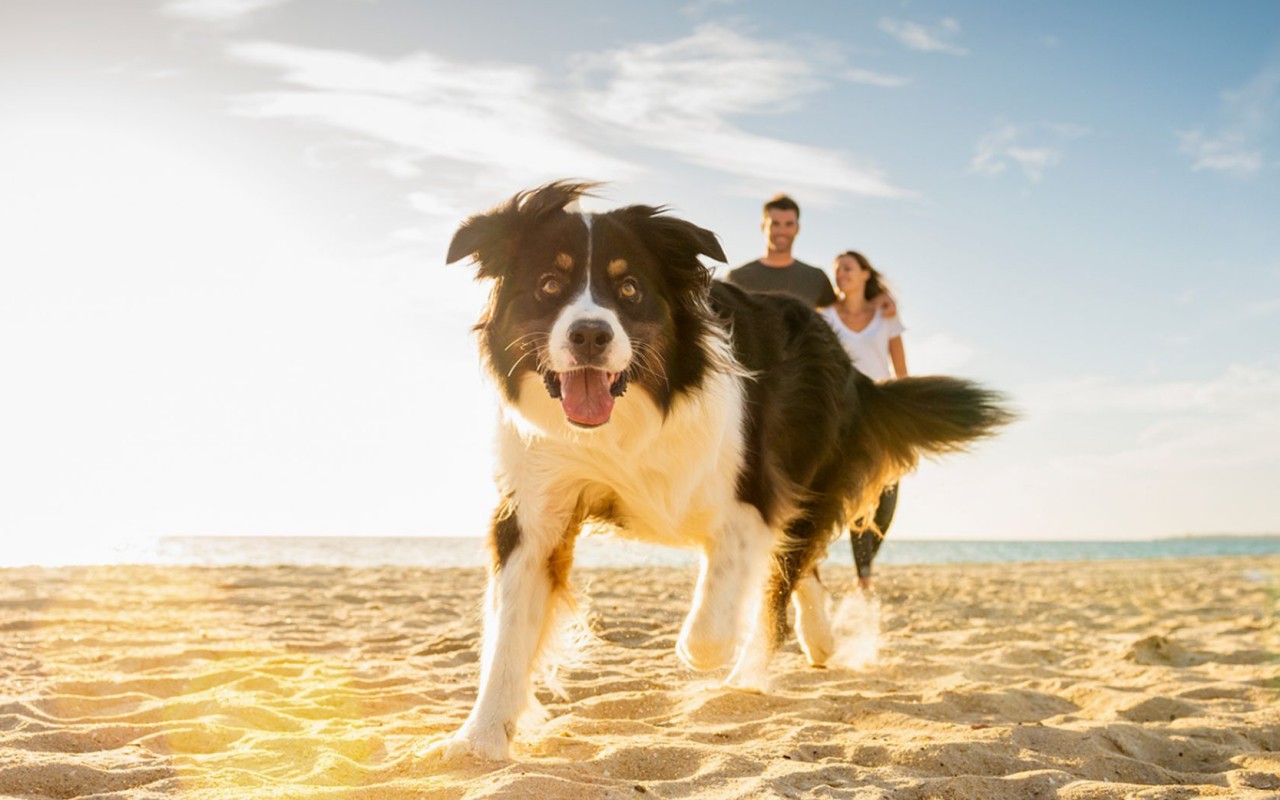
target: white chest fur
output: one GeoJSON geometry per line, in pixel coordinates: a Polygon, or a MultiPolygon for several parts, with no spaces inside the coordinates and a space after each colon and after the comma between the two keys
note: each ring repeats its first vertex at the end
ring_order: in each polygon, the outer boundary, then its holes
{"type": "Polygon", "coordinates": [[[560,536],[577,508],[609,508],[624,536],[672,546],[697,546],[721,527],[724,510],[732,507],[743,456],[743,377],[713,372],[700,390],[677,399],[666,418],[644,391],[635,389],[619,399],[611,421],[595,430],[580,430],[567,423],[558,402],[549,397],[540,379],[530,374],[521,387],[519,407],[508,409],[499,433],[500,488],[515,498],[525,535],[560,536]]]}

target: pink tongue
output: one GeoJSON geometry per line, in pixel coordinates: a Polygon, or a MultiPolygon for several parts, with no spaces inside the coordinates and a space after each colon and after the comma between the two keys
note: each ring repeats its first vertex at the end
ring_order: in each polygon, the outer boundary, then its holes
{"type": "Polygon", "coordinates": [[[603,424],[609,420],[615,400],[611,392],[609,374],[602,370],[584,369],[561,374],[561,398],[563,411],[569,419],[579,424],[593,426],[603,424]]]}

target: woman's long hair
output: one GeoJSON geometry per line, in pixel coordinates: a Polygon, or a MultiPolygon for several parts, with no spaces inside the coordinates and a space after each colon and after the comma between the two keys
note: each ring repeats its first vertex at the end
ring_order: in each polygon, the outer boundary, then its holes
{"type": "Polygon", "coordinates": [[[870,275],[864,287],[864,299],[872,300],[883,294],[894,300],[894,295],[883,275],[873,267],[867,258],[859,252],[852,250],[847,250],[839,255],[852,257],[861,268],[868,271],[870,275]]]}

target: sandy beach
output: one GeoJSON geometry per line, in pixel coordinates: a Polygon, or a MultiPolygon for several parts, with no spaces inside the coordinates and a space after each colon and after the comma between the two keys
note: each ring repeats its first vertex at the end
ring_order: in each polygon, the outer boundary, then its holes
{"type": "Polygon", "coordinates": [[[475,695],[482,571],[473,569],[123,566],[0,570],[0,797],[148,800],[163,798],[721,798],[1103,798],[1280,797],[1280,557],[882,568],[874,603],[849,592],[849,572],[827,571],[823,578],[839,595],[839,624],[846,641],[837,664],[823,671],[807,668],[793,640],[775,660],[770,690],[757,694],[720,688],[715,675],[692,673],[678,662],[673,647],[691,589],[692,571],[664,568],[579,571],[575,580],[595,642],[562,674],[564,697],[538,692],[550,718],[520,734],[512,763],[436,762],[419,753],[461,723],[475,695]]]}

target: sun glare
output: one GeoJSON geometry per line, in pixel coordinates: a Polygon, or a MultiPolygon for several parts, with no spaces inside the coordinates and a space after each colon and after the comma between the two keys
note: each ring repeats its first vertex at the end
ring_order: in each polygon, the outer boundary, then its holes
{"type": "Polygon", "coordinates": [[[0,215],[6,231],[0,242],[3,289],[0,293],[0,367],[10,388],[0,399],[0,437],[8,454],[0,462],[0,480],[16,494],[2,516],[7,529],[31,532],[65,529],[65,536],[28,535],[8,549],[9,563],[82,563],[118,559],[128,533],[109,529],[109,518],[145,519],[150,505],[111,486],[123,479],[158,492],[148,474],[147,444],[175,431],[166,413],[177,374],[191,358],[192,311],[198,297],[225,295],[215,284],[226,279],[227,271],[203,269],[268,241],[234,175],[148,126],[68,117],[18,117],[0,129],[0,215]],[[235,243],[209,234],[209,230],[235,231],[235,243]]]}
{"type": "Polygon", "coordinates": [[[0,483],[14,500],[0,505],[0,529],[25,532],[22,544],[0,555],[0,563],[90,563],[120,560],[153,536],[200,534],[230,535],[469,534],[483,528],[490,493],[488,442],[473,423],[433,428],[431,419],[488,419],[468,335],[472,286],[467,269],[444,270],[416,249],[404,254],[380,251],[330,224],[342,202],[307,196],[291,181],[253,171],[266,161],[222,148],[192,125],[144,115],[135,120],[19,115],[0,129],[0,266],[0,370],[7,388],[0,395],[0,483]],[[433,370],[462,377],[448,393],[426,385],[433,370]],[[444,303],[432,288],[444,279],[466,286],[444,303]]]}
{"type": "Polygon", "coordinates": [[[239,250],[245,247],[244,235],[254,233],[253,197],[246,197],[241,177],[229,173],[220,159],[179,144],[143,126],[69,119],[19,120],[7,122],[4,140],[4,187],[0,192],[4,214],[12,225],[12,234],[1,244],[8,263],[38,269],[68,270],[82,277],[104,276],[119,262],[135,275],[140,267],[165,268],[164,261],[178,253],[203,252],[218,245],[206,235],[211,220],[234,221],[239,250]]]}

